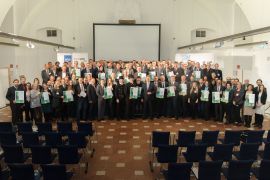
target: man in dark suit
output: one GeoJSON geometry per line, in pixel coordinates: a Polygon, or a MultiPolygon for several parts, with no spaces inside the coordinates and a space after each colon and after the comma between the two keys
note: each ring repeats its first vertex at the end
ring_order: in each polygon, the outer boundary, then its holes
{"type": "Polygon", "coordinates": [[[131,75],[129,75],[129,81],[125,86],[125,90],[126,106],[126,117],[129,121],[129,119],[133,119],[135,111],[135,107],[134,107],[136,99],[132,99],[130,96],[130,93],[131,87],[136,87],[135,83],[134,82],[134,77],[131,75]]]}
{"type": "Polygon", "coordinates": [[[115,92],[116,106],[116,116],[119,121],[121,119],[124,118],[124,113],[122,112],[125,112],[125,86],[123,78],[123,76],[120,76],[119,79],[119,81],[115,88],[114,94],[115,92]]]}
{"type": "Polygon", "coordinates": [[[222,80],[223,79],[222,70],[219,69],[219,65],[217,62],[215,65],[215,69],[212,71],[215,72],[216,76],[219,80],[222,80]]]}
{"type": "Polygon", "coordinates": [[[97,103],[97,97],[95,85],[95,80],[96,79],[92,78],[88,86],[87,87],[87,94],[89,106],[88,111],[88,118],[90,121],[94,119],[95,118],[94,113],[94,111],[92,110],[96,109],[97,103]]]}
{"type": "MultiPolygon", "coordinates": [[[[26,93],[27,89],[26,85],[27,87],[26,81],[26,77],[23,75],[21,75],[20,78],[20,83],[18,87],[18,89],[23,90],[24,92],[25,103],[24,104],[22,107],[19,115],[20,119],[23,119],[23,110],[25,113],[25,120],[29,121],[30,120],[29,113],[26,113],[26,102],[27,104],[26,99],[26,93]]],[[[29,112],[30,110],[30,105],[29,107],[29,112]]]]}
{"type": "Polygon", "coordinates": [[[155,87],[153,83],[151,82],[150,81],[150,77],[148,74],[146,77],[146,81],[142,86],[142,96],[144,104],[143,111],[143,117],[145,120],[148,116],[148,114],[150,118],[153,119],[153,109],[152,104],[153,106],[153,101],[155,93],[155,87]],[[146,113],[149,112],[149,114],[146,113]]]}
{"type": "MultiPolygon", "coordinates": [[[[222,122],[223,121],[222,116],[222,106],[221,101],[220,103],[216,103],[214,104],[215,108],[215,120],[218,121],[222,122]]],[[[218,80],[216,85],[213,90],[213,92],[218,92],[220,95],[220,99],[222,96],[222,92],[226,89],[223,85],[222,87],[221,80],[218,80]]]]}
{"type": "Polygon", "coordinates": [[[53,73],[51,69],[50,69],[48,64],[45,64],[45,66],[44,70],[41,71],[41,78],[42,76],[43,83],[47,83],[49,80],[50,75],[53,73]]]}
{"type": "Polygon", "coordinates": [[[67,70],[67,68],[68,67],[64,66],[62,67],[62,71],[58,72],[58,77],[65,78],[65,77],[69,77],[70,79],[70,74],[67,70]]]}
{"type": "Polygon", "coordinates": [[[77,96],[77,107],[76,118],[78,123],[81,119],[86,119],[87,109],[87,96],[86,91],[87,93],[87,87],[83,82],[83,78],[79,78],[78,83],[75,87],[75,92],[77,96]]]}
{"type": "Polygon", "coordinates": [[[7,91],[6,98],[10,102],[10,106],[12,113],[12,122],[15,124],[23,121],[21,114],[22,114],[22,108],[24,104],[25,103],[16,103],[15,100],[15,92],[18,91],[24,91],[23,89],[19,88],[19,80],[17,79],[16,78],[13,82],[13,86],[9,87],[7,91]]]}
{"type": "Polygon", "coordinates": [[[164,92],[164,96],[163,98],[159,98],[158,101],[158,117],[162,116],[166,117],[164,116],[167,116],[167,90],[166,88],[168,87],[168,82],[165,81],[166,77],[165,79],[165,75],[161,75],[160,77],[160,81],[158,85],[158,88],[163,88],[165,89],[164,92]]]}
{"type": "Polygon", "coordinates": [[[187,117],[188,113],[188,101],[190,90],[190,84],[187,82],[186,77],[187,76],[183,75],[181,77],[181,82],[179,83],[178,90],[179,94],[178,99],[178,110],[176,110],[180,113],[178,113],[180,117],[184,117],[183,118],[187,117]]]}

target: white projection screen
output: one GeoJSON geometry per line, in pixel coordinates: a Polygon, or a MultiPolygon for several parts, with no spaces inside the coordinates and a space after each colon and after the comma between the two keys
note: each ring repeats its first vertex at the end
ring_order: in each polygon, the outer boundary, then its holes
{"type": "Polygon", "coordinates": [[[113,61],[121,60],[126,61],[147,59],[148,60],[160,60],[160,34],[161,24],[133,24],[129,25],[117,24],[109,24],[93,23],[93,55],[95,60],[115,60],[113,61]]]}

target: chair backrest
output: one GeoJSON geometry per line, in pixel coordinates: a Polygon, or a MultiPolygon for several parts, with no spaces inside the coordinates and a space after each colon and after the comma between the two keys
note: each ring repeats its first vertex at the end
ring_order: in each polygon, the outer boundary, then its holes
{"type": "Polygon", "coordinates": [[[268,130],[266,141],[269,142],[270,142],[270,130],[268,130]]]}
{"type": "Polygon", "coordinates": [[[165,132],[153,131],[152,134],[152,147],[159,147],[161,145],[169,145],[170,139],[170,132],[165,132]]]}
{"type": "Polygon", "coordinates": [[[225,161],[226,161],[226,162],[231,160],[232,159],[233,147],[235,145],[231,144],[216,144],[214,147],[213,156],[213,160],[216,161],[220,160],[225,161]]]}
{"type": "Polygon", "coordinates": [[[0,133],[5,132],[13,132],[13,127],[12,122],[0,122],[0,133]]]}
{"type": "Polygon", "coordinates": [[[240,143],[240,139],[242,131],[234,130],[227,130],[225,131],[224,144],[235,144],[233,145],[238,146],[240,143]]]}
{"type": "Polygon", "coordinates": [[[21,145],[2,145],[2,146],[4,153],[4,159],[6,163],[24,163],[25,159],[24,160],[24,155],[23,150],[21,145]]]}
{"type": "Polygon", "coordinates": [[[73,132],[72,127],[72,122],[57,122],[57,128],[58,132],[65,136],[69,133],[72,132],[73,132]]]}
{"type": "Polygon", "coordinates": [[[187,147],[187,151],[185,157],[187,162],[195,162],[204,161],[206,157],[206,155],[207,145],[203,144],[192,144],[194,145],[190,145],[187,147]]]}
{"type": "Polygon", "coordinates": [[[32,157],[32,163],[35,164],[51,164],[53,161],[51,150],[51,147],[47,146],[33,146],[31,147],[32,157]]]}
{"type": "Polygon", "coordinates": [[[229,162],[228,172],[227,177],[227,179],[248,180],[250,179],[250,173],[251,167],[253,163],[253,161],[251,160],[243,160],[237,161],[233,160],[229,162]]]}
{"type": "Polygon", "coordinates": [[[87,144],[87,141],[85,133],[75,132],[71,133],[68,133],[68,141],[69,145],[76,146],[79,148],[86,148],[87,144]]]}
{"type": "Polygon", "coordinates": [[[268,143],[265,143],[263,155],[263,159],[266,160],[270,160],[270,142],[266,142],[268,143]]]}
{"type": "Polygon", "coordinates": [[[180,147],[187,147],[189,145],[194,144],[195,141],[196,131],[180,131],[178,132],[178,136],[177,145],[180,147]]]}
{"type": "Polygon", "coordinates": [[[43,135],[47,132],[52,132],[52,123],[48,122],[44,123],[36,123],[38,130],[39,135],[43,135]]]}
{"type": "Polygon", "coordinates": [[[39,141],[39,137],[38,133],[34,132],[25,132],[21,134],[23,135],[22,136],[23,144],[24,148],[30,148],[32,146],[40,145],[39,141]]]}
{"type": "Polygon", "coordinates": [[[207,145],[208,147],[211,146],[215,146],[213,145],[217,144],[217,142],[219,131],[203,131],[202,136],[202,143],[207,145]]]}
{"type": "Polygon", "coordinates": [[[220,180],[221,178],[221,173],[222,161],[200,161],[199,163],[198,180],[220,180]]]}
{"type": "Polygon", "coordinates": [[[88,136],[93,136],[94,134],[94,132],[92,122],[78,122],[77,125],[78,128],[78,132],[83,133],[84,133],[88,136]]]}
{"type": "Polygon", "coordinates": [[[242,143],[240,149],[240,160],[257,160],[258,151],[260,144],[258,143],[242,143]]]}
{"type": "Polygon", "coordinates": [[[33,165],[31,164],[10,164],[9,166],[10,170],[10,174],[13,180],[18,180],[22,179],[29,180],[33,180],[35,179],[33,165]]]}
{"type": "Polygon", "coordinates": [[[67,180],[68,179],[65,165],[41,165],[44,180],[61,180],[59,179],[63,180],[67,180]]]}
{"type": "Polygon", "coordinates": [[[188,180],[190,179],[190,175],[191,171],[192,163],[169,163],[168,166],[168,170],[167,179],[170,180],[174,180],[179,179],[188,180]]]}
{"type": "Polygon", "coordinates": [[[17,123],[18,134],[21,135],[22,133],[29,132],[33,132],[32,125],[32,123],[28,122],[19,122],[21,123],[17,123]]]}
{"type": "Polygon", "coordinates": [[[1,132],[0,135],[0,143],[3,145],[15,145],[17,144],[16,133],[14,132],[1,132]]]}
{"type": "Polygon", "coordinates": [[[51,146],[53,148],[57,148],[55,147],[59,146],[63,145],[62,136],[60,133],[56,132],[48,132],[46,133],[45,134],[45,142],[47,146],[51,146]]]}
{"type": "Polygon", "coordinates": [[[270,168],[270,160],[262,160],[260,164],[259,173],[259,178],[257,179],[262,180],[269,180],[270,178],[270,170],[269,172],[270,168]]]}
{"type": "Polygon", "coordinates": [[[177,161],[178,146],[172,145],[162,145],[158,147],[157,160],[160,163],[176,163],[177,161]]]}
{"type": "Polygon", "coordinates": [[[251,130],[253,131],[248,131],[247,134],[246,143],[262,143],[263,139],[263,136],[265,131],[263,130],[251,130]]]}
{"type": "Polygon", "coordinates": [[[58,155],[59,163],[62,164],[78,164],[80,160],[80,157],[78,152],[78,148],[75,146],[66,146],[62,145],[64,146],[60,146],[56,149],[58,150],[58,155]]]}

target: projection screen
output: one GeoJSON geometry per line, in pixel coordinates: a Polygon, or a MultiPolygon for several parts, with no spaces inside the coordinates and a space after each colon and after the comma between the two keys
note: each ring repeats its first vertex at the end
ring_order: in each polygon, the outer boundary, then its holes
{"type": "Polygon", "coordinates": [[[161,24],[136,24],[132,25],[112,24],[107,24],[93,23],[93,55],[95,60],[121,60],[126,61],[147,59],[148,60],[160,60],[160,34],[161,24]]]}

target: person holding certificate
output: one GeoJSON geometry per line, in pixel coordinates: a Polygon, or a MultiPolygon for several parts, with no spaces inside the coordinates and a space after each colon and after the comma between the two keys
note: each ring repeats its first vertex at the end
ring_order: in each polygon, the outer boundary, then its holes
{"type": "Polygon", "coordinates": [[[209,86],[209,81],[206,80],[204,84],[202,85],[201,90],[200,96],[201,108],[202,113],[201,115],[203,119],[207,121],[208,119],[209,121],[210,116],[210,112],[209,110],[210,106],[210,102],[212,90],[211,86],[209,86]]]}
{"type": "Polygon", "coordinates": [[[169,84],[167,88],[167,103],[168,101],[167,106],[168,116],[171,118],[175,118],[177,119],[179,115],[178,114],[177,106],[178,92],[178,84],[175,80],[175,76],[173,75],[170,80],[169,84]]]}
{"type": "Polygon", "coordinates": [[[47,84],[45,83],[43,83],[43,87],[41,93],[41,106],[45,122],[51,122],[52,120],[52,106],[51,108],[52,94],[50,90],[49,91],[47,84]]]}
{"type": "Polygon", "coordinates": [[[142,115],[143,111],[143,103],[142,99],[143,99],[142,93],[142,89],[143,83],[141,80],[141,77],[139,76],[137,76],[136,81],[136,87],[138,87],[138,97],[135,101],[135,113],[138,115],[142,115]]]}
{"type": "Polygon", "coordinates": [[[52,105],[54,116],[57,119],[55,120],[60,120],[60,117],[62,120],[62,106],[63,96],[63,92],[60,87],[60,82],[58,81],[56,81],[54,85],[54,87],[52,91],[52,105]]]}
{"type": "Polygon", "coordinates": [[[143,109],[143,118],[146,119],[148,117],[150,117],[151,121],[153,118],[153,106],[152,108],[153,102],[155,91],[155,87],[153,83],[151,82],[150,81],[150,77],[148,74],[146,77],[146,82],[143,84],[142,89],[142,95],[144,104],[143,109]]]}
{"type": "Polygon", "coordinates": [[[167,116],[167,110],[166,106],[167,100],[166,102],[167,96],[167,92],[168,82],[165,81],[165,75],[161,75],[160,77],[160,81],[158,85],[158,87],[156,93],[156,97],[158,101],[158,118],[162,116],[165,117],[167,116]]]}
{"type": "Polygon", "coordinates": [[[255,120],[254,127],[257,127],[261,129],[263,125],[264,116],[265,112],[265,106],[267,98],[267,92],[265,87],[263,86],[265,85],[260,85],[258,89],[259,89],[256,101],[255,104],[256,102],[255,116],[255,120]]]}
{"type": "Polygon", "coordinates": [[[31,83],[28,82],[26,85],[26,89],[25,93],[26,97],[24,110],[25,110],[25,120],[28,121],[33,121],[34,114],[31,108],[30,107],[30,97],[31,87],[31,83]]]}
{"type": "Polygon", "coordinates": [[[116,114],[117,120],[123,119],[124,117],[125,107],[126,109],[125,104],[125,86],[123,78],[123,76],[120,76],[119,79],[119,81],[115,88],[115,92],[113,93],[115,93],[116,105],[116,114]]]}
{"type": "Polygon", "coordinates": [[[193,82],[193,83],[190,90],[189,101],[188,99],[190,107],[190,112],[192,119],[195,119],[198,115],[198,109],[199,95],[199,91],[198,86],[196,82],[193,82]]]}
{"type": "Polygon", "coordinates": [[[78,84],[75,87],[75,93],[77,96],[77,105],[76,118],[78,123],[81,119],[82,119],[86,120],[87,110],[87,93],[86,95],[87,87],[85,83],[84,85],[83,78],[79,78],[78,80],[78,84]]]}
{"type": "Polygon", "coordinates": [[[38,87],[38,84],[34,83],[33,82],[32,87],[30,94],[30,106],[34,113],[34,119],[36,123],[39,122],[39,123],[42,122],[42,115],[40,99],[41,99],[41,95],[40,91],[38,87]]]}
{"type": "Polygon", "coordinates": [[[104,90],[104,96],[106,103],[106,110],[108,111],[106,111],[109,118],[110,119],[112,120],[114,116],[114,95],[115,85],[113,83],[111,78],[108,78],[107,83],[107,85],[104,90]]]}
{"type": "Polygon", "coordinates": [[[188,94],[190,91],[189,84],[186,79],[186,76],[184,75],[181,76],[181,81],[178,88],[179,90],[179,94],[178,103],[179,105],[177,111],[179,111],[179,116],[183,118],[187,117],[188,115],[188,100],[189,94],[188,94]]]}
{"type": "Polygon", "coordinates": [[[17,79],[16,78],[13,82],[13,86],[9,87],[6,94],[6,99],[9,100],[10,104],[11,111],[12,113],[12,121],[15,125],[18,122],[22,122],[23,120],[20,115],[22,111],[22,108],[24,104],[24,90],[19,88],[19,80],[17,79]]]}
{"type": "Polygon", "coordinates": [[[255,101],[255,94],[253,90],[254,89],[253,85],[249,84],[246,91],[245,90],[244,103],[244,107],[243,111],[245,126],[246,127],[250,128],[250,126],[252,119],[253,114],[254,116],[256,104],[255,103],[256,99],[255,101]]]}
{"type": "Polygon", "coordinates": [[[233,94],[233,90],[231,86],[231,83],[229,82],[226,83],[226,88],[222,93],[221,103],[222,105],[222,119],[224,118],[225,112],[226,114],[226,120],[225,124],[229,124],[232,123],[232,104],[233,106],[232,100],[233,94]]]}
{"type": "Polygon", "coordinates": [[[104,119],[105,113],[105,101],[104,97],[105,97],[104,95],[105,83],[103,79],[100,79],[98,86],[97,84],[96,92],[98,99],[98,120],[100,121],[104,119]]]}
{"type": "Polygon", "coordinates": [[[92,78],[90,81],[88,86],[87,87],[88,106],[88,118],[91,122],[94,118],[95,120],[95,110],[97,110],[97,97],[95,85],[95,78],[92,78]]]}
{"type": "Polygon", "coordinates": [[[241,117],[240,112],[243,106],[244,102],[244,97],[245,93],[243,89],[242,91],[242,86],[240,82],[237,82],[236,89],[234,91],[232,101],[233,99],[232,115],[232,119],[237,125],[241,125],[242,124],[242,120],[241,117]]]}
{"type": "Polygon", "coordinates": [[[125,114],[127,119],[129,120],[134,118],[135,109],[134,105],[135,107],[135,101],[137,98],[138,93],[138,89],[135,84],[134,81],[133,76],[131,75],[129,75],[129,81],[125,86],[125,93],[126,103],[126,107],[125,111],[126,110],[125,114]]]}
{"type": "Polygon", "coordinates": [[[214,104],[215,110],[215,121],[223,122],[222,115],[222,106],[220,101],[222,94],[222,93],[225,89],[226,88],[222,86],[221,81],[222,80],[217,80],[216,83],[216,85],[213,90],[214,93],[212,98],[215,100],[211,102],[214,104]]]}

